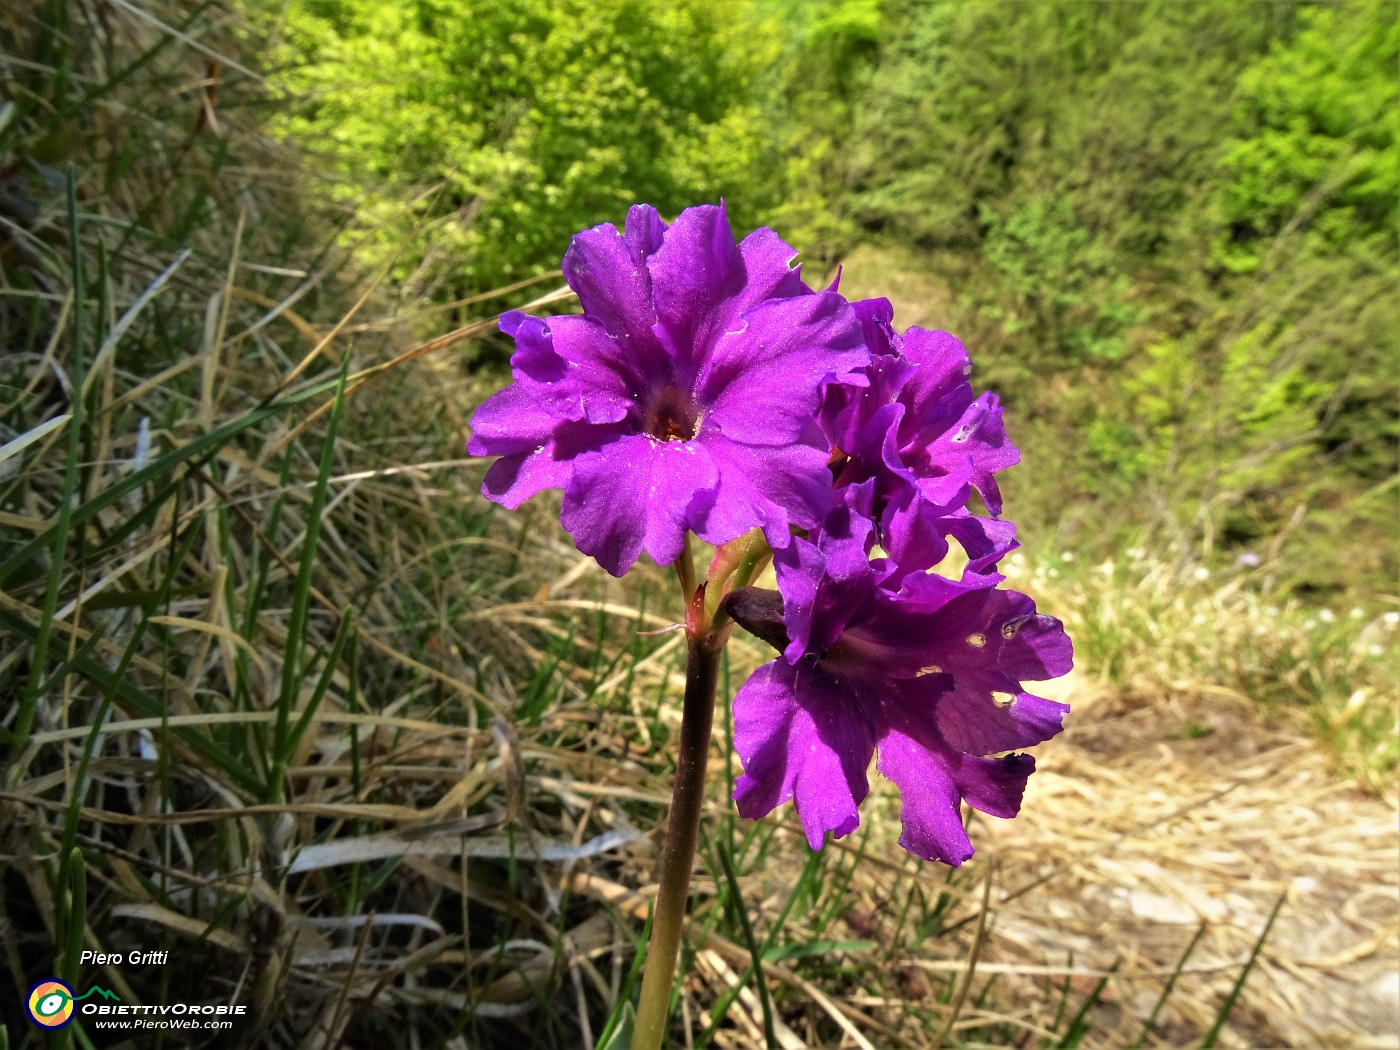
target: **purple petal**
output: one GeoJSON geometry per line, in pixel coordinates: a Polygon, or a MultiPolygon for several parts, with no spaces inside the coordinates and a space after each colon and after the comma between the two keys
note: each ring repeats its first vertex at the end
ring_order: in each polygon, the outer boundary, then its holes
{"type": "Polygon", "coordinates": [[[927,445],[926,454],[929,463],[950,471],[955,464],[966,461],[971,465],[971,482],[982,496],[991,514],[999,515],[1001,511],[1001,496],[992,474],[1019,462],[1019,452],[1009,441],[1002,422],[1002,411],[996,394],[985,393],[963,411],[954,425],[947,427],[942,435],[927,445]]]}
{"type": "Polygon", "coordinates": [[[1018,811],[1026,780],[1034,768],[1034,760],[1028,755],[1015,755],[1002,759],[989,759],[960,754],[948,746],[929,725],[909,712],[887,705],[887,722],[878,740],[878,769],[900,789],[902,833],[898,844],[925,860],[939,860],[957,867],[974,853],[963,825],[959,803],[965,799],[971,807],[996,816],[1011,817],[1018,811]]]}
{"type": "Polygon", "coordinates": [[[972,487],[963,480],[968,476],[966,471],[939,479],[925,479],[917,485],[897,490],[890,497],[881,522],[883,544],[904,570],[923,571],[939,564],[948,552],[947,536],[956,539],[968,556],[968,571],[982,573],[994,569],[999,560],[1018,546],[1013,523],[971,514],[965,506],[972,487]]]}
{"type": "Polygon", "coordinates": [[[922,859],[938,860],[957,867],[974,853],[963,825],[960,809],[960,795],[948,765],[958,758],[930,745],[918,735],[887,726],[878,739],[878,769],[898,787],[901,795],[901,834],[898,845],[922,859]]]}
{"type": "Polygon", "coordinates": [[[968,570],[975,573],[982,573],[994,568],[1001,559],[1019,546],[1015,536],[1015,525],[1009,522],[972,515],[964,509],[943,519],[947,533],[957,539],[969,557],[968,570]]]}
{"type": "Polygon", "coordinates": [[[882,535],[884,547],[901,567],[908,571],[925,571],[940,563],[949,551],[942,508],[922,498],[917,487],[909,485],[891,499],[882,518],[882,535]]]}
{"type": "Polygon", "coordinates": [[[662,245],[667,226],[654,207],[648,204],[637,204],[630,207],[625,226],[624,237],[629,247],[636,257],[645,260],[657,252],[662,245]]]}
{"type": "Polygon", "coordinates": [[[952,633],[961,634],[962,628],[973,628],[970,633],[985,636],[986,645],[969,645],[977,658],[962,663],[996,668],[1003,674],[1021,681],[1042,681],[1065,675],[1072,667],[1072,647],[1060,621],[1053,617],[1037,613],[1034,600],[1019,592],[978,587],[965,597],[950,603],[944,612],[948,620],[955,618],[961,623],[952,633]]]}
{"type": "Polygon", "coordinates": [[[649,380],[620,353],[617,343],[596,321],[580,316],[562,315],[543,320],[514,310],[501,316],[500,329],[515,339],[517,345],[510,361],[516,382],[554,419],[604,423],[617,422],[635,409],[631,391],[649,380]]]}
{"type": "Polygon", "coordinates": [[[878,406],[873,412],[865,413],[866,404],[862,404],[860,414],[865,417],[856,425],[844,429],[840,448],[859,464],[858,472],[864,477],[880,478],[880,491],[887,492],[915,483],[915,477],[905,466],[899,452],[896,435],[906,409],[903,404],[881,400],[879,376],[871,376],[871,387],[861,395],[861,402],[874,401],[878,406]]]}
{"type": "Polygon", "coordinates": [[[722,330],[721,305],[744,288],[744,260],[734,240],[723,206],[702,205],[685,209],[665,233],[663,244],[648,261],[658,322],[657,334],[663,336],[684,375],[694,375],[715,336],[722,330]]]}
{"type": "Polygon", "coordinates": [[[544,409],[525,387],[518,383],[513,383],[486,400],[476,409],[470,421],[472,432],[466,449],[470,455],[502,455],[533,451],[549,442],[558,420],[544,409]]]}
{"type": "Polygon", "coordinates": [[[863,340],[871,356],[868,364],[856,371],[829,381],[824,389],[820,413],[821,425],[833,444],[848,454],[872,454],[870,448],[878,449],[884,439],[883,432],[861,440],[856,435],[869,424],[875,413],[895,402],[914,366],[890,350],[890,339],[879,340],[872,337],[870,315],[861,309],[875,303],[889,304],[882,299],[852,304],[852,311],[862,324],[863,340]]]}
{"type": "Polygon", "coordinates": [[[901,572],[892,575],[858,619],[853,620],[840,641],[839,654],[842,660],[865,667],[867,672],[888,679],[913,679],[936,670],[944,670],[937,660],[951,642],[944,636],[938,618],[943,606],[968,592],[970,586],[920,572],[901,572]],[[897,594],[891,591],[897,582],[901,588],[897,594]]]}
{"type": "Polygon", "coordinates": [[[494,455],[502,457],[486,472],[482,488],[483,495],[511,509],[516,508],[526,499],[544,489],[562,487],[568,483],[571,472],[568,456],[560,454],[556,444],[561,424],[535,397],[527,382],[516,382],[491,397],[478,408],[471,419],[472,433],[466,449],[471,455],[494,455]]]}
{"type": "Polygon", "coordinates": [[[779,590],[784,600],[784,622],[791,640],[784,654],[793,663],[806,654],[819,655],[834,644],[852,620],[859,617],[881,582],[884,574],[868,558],[874,539],[874,526],[868,517],[875,483],[869,481],[840,491],[841,498],[809,540],[794,539],[788,548],[775,551],[774,562],[779,590]]]}
{"type": "Polygon", "coordinates": [[[970,358],[963,344],[949,333],[912,327],[904,333],[902,347],[905,358],[917,366],[906,385],[906,400],[916,416],[933,413],[941,400],[954,399],[964,405],[972,400],[971,387],[967,377],[971,371],[970,358]]]}
{"type": "Polygon", "coordinates": [[[515,340],[516,346],[510,360],[512,374],[518,378],[523,375],[543,384],[557,382],[567,375],[567,364],[555,351],[548,325],[543,319],[517,311],[509,311],[499,317],[498,326],[501,331],[515,340]]]}
{"type": "Polygon", "coordinates": [[[776,549],[786,546],[790,539],[789,525],[811,528],[820,518],[830,497],[830,478],[825,451],[810,444],[796,443],[788,446],[756,448],[706,431],[703,426],[695,441],[708,451],[719,468],[718,492],[702,518],[692,527],[703,540],[718,546],[755,527],[763,527],[769,545],[776,549]]]}
{"type": "Polygon", "coordinates": [[[871,353],[879,355],[897,355],[900,348],[900,338],[892,327],[893,315],[893,306],[887,298],[874,298],[852,302],[851,305],[861,323],[865,342],[871,353]]]}
{"type": "Polygon", "coordinates": [[[643,550],[663,566],[675,560],[682,550],[684,535],[695,520],[701,519],[713,500],[718,472],[708,452],[696,442],[661,442],[642,435],[626,435],[597,450],[584,453],[573,459],[573,472],[565,492],[562,521],[580,551],[595,558],[611,574],[622,577],[643,550]]]}
{"type": "Polygon", "coordinates": [[[571,473],[569,465],[553,459],[550,448],[546,447],[538,452],[512,454],[503,456],[490,466],[483,480],[482,492],[485,496],[509,509],[515,509],[527,499],[541,491],[552,488],[561,488],[568,484],[571,473]]]}
{"type": "Polygon", "coordinates": [[[670,377],[670,363],[657,348],[641,353],[625,339],[615,338],[587,316],[559,315],[548,320],[554,350],[566,364],[566,375],[541,392],[553,405],[568,404],[576,406],[573,417],[595,422],[615,422],[637,411],[637,399],[645,392],[665,385],[670,377]]]}
{"type": "Polygon", "coordinates": [[[905,662],[890,669],[893,675],[915,662],[950,677],[937,708],[938,727],[950,745],[969,754],[984,755],[1030,746],[1058,733],[1067,706],[1023,693],[1021,682],[1051,679],[1068,672],[1072,664],[1072,646],[1058,619],[1036,613],[1033,600],[1017,592],[995,589],[996,577],[980,577],[970,573],[960,582],[915,574],[905,579],[900,595],[880,606],[877,615],[863,627],[889,645],[905,642],[894,658],[905,662]]]}
{"type": "Polygon", "coordinates": [[[1062,720],[1069,711],[1069,706],[1022,692],[1006,698],[1010,702],[987,704],[984,698],[957,691],[944,696],[939,704],[937,720],[940,732],[953,747],[968,754],[982,756],[1034,746],[1058,734],[1063,729],[1062,720]]]}
{"type": "Polygon", "coordinates": [[[705,425],[722,431],[726,437],[753,445],[787,445],[811,429],[825,377],[858,368],[867,359],[853,313],[842,298],[825,292],[788,299],[766,301],[744,313],[742,331],[725,332],[718,340],[696,384],[696,398],[707,406],[705,425]]]}
{"type": "Polygon", "coordinates": [[[804,663],[795,667],[779,660],[757,669],[734,699],[735,748],[746,770],[736,781],[734,796],[741,816],[758,819],[786,801],[794,800],[811,848],[820,849],[829,830],[840,838],[859,826],[858,806],[868,793],[867,771],[874,749],[874,734],[866,714],[871,701],[853,693],[846,684],[804,663]]]}
{"type": "Polygon", "coordinates": [[[603,224],[581,232],[573,238],[563,260],[562,267],[567,283],[577,293],[586,315],[615,337],[649,336],[657,317],[652,298],[652,281],[642,252],[636,249],[647,242],[649,234],[642,229],[650,224],[643,220],[632,243],[611,224],[603,224]]]}
{"type": "Polygon", "coordinates": [[[869,557],[875,538],[874,524],[869,517],[875,482],[868,481],[841,490],[841,502],[828,514],[819,531],[814,534],[824,561],[808,644],[810,653],[820,653],[835,644],[851,621],[860,617],[883,578],[883,573],[871,562],[869,557]]]}
{"type": "Polygon", "coordinates": [[[741,241],[739,247],[746,278],[743,290],[728,303],[729,315],[722,330],[726,330],[731,326],[730,322],[752,306],[769,299],[784,299],[807,294],[809,290],[801,280],[800,269],[792,264],[798,252],[785,242],[770,228],[762,227],[753,231],[741,241]]]}
{"type": "Polygon", "coordinates": [[[805,539],[795,538],[787,548],[774,552],[774,567],[779,590],[783,599],[783,619],[790,641],[783,654],[790,663],[796,663],[808,653],[820,585],[825,565],[825,559],[817,547],[805,539]]]}
{"type": "Polygon", "coordinates": [[[997,758],[976,757],[967,755],[958,756],[955,780],[967,804],[980,812],[1005,819],[1014,818],[1019,812],[1027,780],[1035,768],[1035,758],[1025,754],[1016,754],[997,758]]]}

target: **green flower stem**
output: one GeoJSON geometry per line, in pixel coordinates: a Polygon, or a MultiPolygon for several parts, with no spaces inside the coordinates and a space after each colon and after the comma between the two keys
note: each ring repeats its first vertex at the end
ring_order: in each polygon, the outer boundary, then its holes
{"type": "Polygon", "coordinates": [[[688,608],[692,602],[697,588],[697,583],[691,539],[691,534],[687,531],[684,537],[682,553],[676,561],[677,576],[681,587],[684,602],[688,608]]]}
{"type": "MultiPolygon", "coordinates": [[[[687,627],[687,667],[678,761],[666,839],[661,856],[659,885],[632,1043],[633,1050],[659,1050],[664,1035],[682,930],[687,911],[688,896],[701,816],[720,659],[729,631],[706,624],[687,627]]],[[[697,603],[703,609],[703,593],[697,603]]]]}

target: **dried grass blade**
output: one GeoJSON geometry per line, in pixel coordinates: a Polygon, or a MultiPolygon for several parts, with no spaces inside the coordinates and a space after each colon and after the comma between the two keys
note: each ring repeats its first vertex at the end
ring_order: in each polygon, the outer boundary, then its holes
{"type": "Polygon", "coordinates": [[[293,874],[348,864],[413,856],[464,856],[477,859],[516,860],[556,863],[571,862],[602,854],[631,843],[642,836],[633,828],[619,828],[604,833],[577,845],[568,841],[523,842],[504,835],[472,838],[442,838],[420,837],[399,833],[380,834],[304,847],[292,860],[288,871],[293,874]]]}
{"type": "Polygon", "coordinates": [[[64,425],[72,418],[72,413],[63,413],[37,426],[0,447],[0,463],[4,462],[64,425]]]}

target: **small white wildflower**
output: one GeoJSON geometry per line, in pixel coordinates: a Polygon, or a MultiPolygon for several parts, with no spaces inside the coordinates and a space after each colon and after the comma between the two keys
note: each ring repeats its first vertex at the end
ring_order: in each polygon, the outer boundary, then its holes
{"type": "Polygon", "coordinates": [[[1364,615],[1364,610],[1358,607],[1353,607],[1349,612],[1349,617],[1352,619],[1361,619],[1364,615]]]}
{"type": "Polygon", "coordinates": [[[1197,613],[1192,616],[1191,623],[1198,626],[1205,622],[1205,617],[1202,613],[1197,613]]]}
{"type": "Polygon", "coordinates": [[[133,454],[128,468],[133,473],[142,469],[147,465],[150,459],[151,441],[149,418],[144,416],[139,420],[133,454]]]}
{"type": "Polygon", "coordinates": [[[159,752],[156,746],[154,736],[145,728],[138,730],[137,737],[138,753],[143,760],[150,762],[159,761],[159,752]]]}
{"type": "Polygon", "coordinates": [[[1329,624],[1335,622],[1336,616],[1332,610],[1325,608],[1318,612],[1318,618],[1324,623],[1329,624]]]}
{"type": "Polygon", "coordinates": [[[1058,569],[1052,566],[1045,570],[1045,575],[1049,578],[1054,579],[1058,578],[1060,574],[1058,569]]]}
{"type": "Polygon", "coordinates": [[[1194,579],[1198,581],[1204,581],[1208,579],[1210,575],[1209,571],[1206,567],[1202,566],[1195,569],[1193,575],[1194,579]]]}
{"type": "Polygon", "coordinates": [[[1384,653],[1384,647],[1377,643],[1372,643],[1368,648],[1368,654],[1374,657],[1381,657],[1384,653]]]}
{"type": "Polygon", "coordinates": [[[1071,551],[1064,551],[1061,555],[1062,561],[1069,563],[1075,561],[1075,554],[1071,551]]]}
{"type": "Polygon", "coordinates": [[[1315,629],[1317,626],[1317,621],[1312,618],[1307,618],[1303,624],[1303,628],[1310,631],[1315,629]]]}
{"type": "Polygon", "coordinates": [[[1126,553],[1129,558],[1133,560],[1140,560],[1145,557],[1145,550],[1139,547],[1128,548],[1126,553]]]}
{"type": "Polygon", "coordinates": [[[1270,605],[1265,608],[1265,614],[1272,618],[1276,618],[1279,614],[1279,610],[1277,606],[1270,605]]]}
{"type": "Polygon", "coordinates": [[[1384,624],[1389,627],[1393,627],[1400,622],[1400,612],[1392,611],[1387,611],[1382,617],[1384,624]]]}

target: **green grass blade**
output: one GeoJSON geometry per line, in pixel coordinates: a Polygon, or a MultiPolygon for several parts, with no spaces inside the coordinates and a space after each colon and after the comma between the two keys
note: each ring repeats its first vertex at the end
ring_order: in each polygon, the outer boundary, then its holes
{"type": "MultiPolygon", "coordinates": [[[[293,592],[272,746],[273,756],[283,756],[287,752],[290,714],[296,698],[301,679],[301,652],[305,644],[312,582],[315,570],[322,515],[325,506],[350,358],[346,355],[335,390],[334,400],[330,411],[316,480],[312,489],[298,572],[293,592]]],[[[278,766],[269,778],[265,793],[269,802],[280,801],[284,789],[278,766]]]]}
{"type": "Polygon", "coordinates": [[[64,954],[60,969],[70,986],[76,985],[86,929],[86,879],[85,862],[81,849],[74,848],[66,853],[66,862],[63,866],[62,890],[67,892],[69,902],[65,912],[67,923],[64,954]]]}
{"type": "Polygon", "coordinates": [[[340,665],[340,660],[348,641],[356,629],[357,615],[353,607],[346,610],[342,618],[324,667],[313,692],[300,716],[275,757],[273,780],[280,782],[288,763],[313,720],[327,692],[335,671],[340,665]]]}
{"type": "Polygon", "coordinates": [[[1128,1050],[1139,1050],[1153,1030],[1161,1011],[1165,1006],[1174,988],[1177,979],[1183,971],[1189,958],[1206,932],[1206,923],[1202,922],[1174,968],[1138,1037],[1128,1050]]]}
{"type": "Polygon", "coordinates": [[[1076,1050],[1090,1030],[1090,1013],[1098,1003],[1107,983],[1120,966],[1120,961],[1115,960],[1106,975],[1100,979],[1080,1005],[1060,1041],[1056,1046],[1057,1050],[1076,1050]]]}
{"type": "MultiPolygon", "coordinates": [[[[166,705],[128,680],[109,670],[96,660],[74,658],[71,669],[110,691],[135,711],[148,718],[161,718],[166,712],[166,705]]],[[[202,756],[214,762],[233,783],[252,794],[260,794],[263,783],[234,756],[226,752],[205,735],[181,728],[173,731],[185,744],[202,756]]],[[[37,632],[37,626],[6,610],[0,608],[0,627],[32,641],[37,632]]]]}
{"type": "Polygon", "coordinates": [[[622,984],[614,1007],[595,1045],[598,1050],[625,1050],[630,1047],[632,1025],[635,1018],[635,1006],[633,1002],[633,995],[639,984],[645,959],[645,945],[650,942],[653,915],[649,912],[638,941],[638,947],[627,975],[622,984]]]}
{"type": "MultiPolygon", "coordinates": [[[[168,475],[180,464],[200,456],[211,457],[232,438],[289,408],[336,388],[339,381],[330,380],[250,411],[240,418],[213,429],[157,459],[141,470],[133,473],[75,509],[64,525],[65,530],[80,527],[130,494],[168,475]]],[[[43,549],[53,544],[61,523],[56,520],[54,525],[17,549],[0,564],[0,586],[8,585],[16,573],[43,549]]],[[[179,482],[171,482],[161,492],[170,494],[179,482]]],[[[129,530],[125,528],[114,531],[113,536],[124,536],[129,530]]]]}
{"type": "Polygon", "coordinates": [[[93,628],[89,637],[81,644],[73,655],[64,659],[47,679],[39,686],[38,695],[44,696],[73,671],[76,661],[87,658],[106,636],[109,625],[100,622],[93,628]]]}
{"type": "MultiPolygon", "coordinates": [[[[73,849],[60,854],[54,897],[61,926],[56,932],[62,947],[61,957],[55,960],[55,969],[70,988],[76,988],[87,920],[87,903],[85,862],[81,850],[73,849]]],[[[80,1026],[70,1024],[59,1031],[50,1045],[57,1048],[66,1048],[81,1030],[80,1026]]]]}
{"type": "Polygon", "coordinates": [[[731,844],[727,838],[720,838],[717,851],[731,896],[732,906],[751,957],[750,970],[753,974],[762,1013],[766,1044],[770,1049],[778,1045],[771,1002],[762,967],[762,957],[735,870],[730,850],[731,844]]]}
{"type": "MultiPolygon", "coordinates": [[[[84,335],[86,294],[76,196],[76,177],[70,165],[66,181],[69,244],[73,302],[72,321],[73,331],[72,360],[69,371],[72,390],[64,484],[56,521],[50,530],[29,545],[36,549],[47,544],[51,560],[33,650],[29,680],[12,733],[13,746],[20,749],[31,734],[41,690],[52,632],[53,619],[63,578],[68,537],[73,524],[75,497],[81,487],[79,467],[83,438],[85,407],[83,395],[84,377],[84,335]]],[[[0,569],[0,583],[5,578],[0,569]]]]}
{"type": "MultiPolygon", "coordinates": [[[[74,846],[83,803],[87,792],[87,776],[103,728],[106,724],[116,697],[116,687],[110,686],[104,690],[71,783],[68,808],[61,850],[64,854],[74,846]]],[[[196,530],[190,528],[182,544],[177,536],[172,537],[173,549],[161,589],[160,606],[168,606],[170,594],[177,573],[186,556],[190,553],[198,536],[196,530]]],[[[137,624],[113,674],[114,683],[125,682],[131,664],[138,653],[150,623],[148,611],[137,624]]],[[[162,716],[167,712],[162,704],[162,716]]]]}
{"type": "Polygon", "coordinates": [[[1254,944],[1250,956],[1224,1001],[1215,1019],[1214,1023],[1201,1044],[1202,1050],[1212,1050],[1229,1017],[1248,978],[1257,961],[1263,946],[1286,899],[1286,894],[1281,894],[1276,903],[1259,937],[1254,944]]]}

